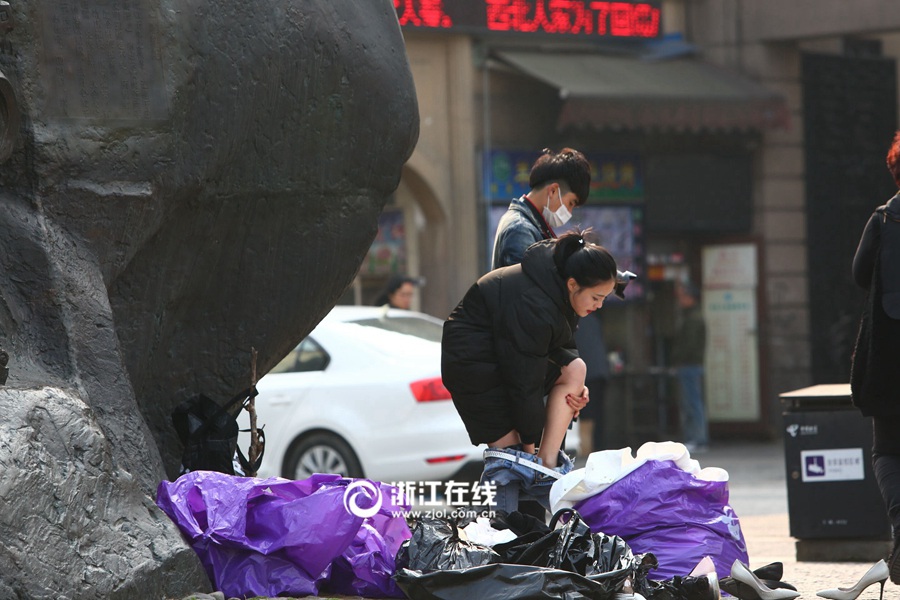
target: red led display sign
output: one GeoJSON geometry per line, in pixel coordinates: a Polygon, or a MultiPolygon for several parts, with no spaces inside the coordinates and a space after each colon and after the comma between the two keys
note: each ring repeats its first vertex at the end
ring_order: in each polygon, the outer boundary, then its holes
{"type": "Polygon", "coordinates": [[[393,0],[400,24],[406,28],[459,31],[474,33],[493,33],[546,34],[622,38],[653,38],[661,36],[661,0],[638,2],[587,0],[393,0]]]}

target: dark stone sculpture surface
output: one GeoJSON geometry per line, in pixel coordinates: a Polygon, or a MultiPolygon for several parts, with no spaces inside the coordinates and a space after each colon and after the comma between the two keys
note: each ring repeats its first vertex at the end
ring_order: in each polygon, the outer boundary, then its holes
{"type": "Polygon", "coordinates": [[[177,403],[199,392],[222,401],[249,384],[251,347],[258,349],[258,372],[265,373],[319,321],[351,282],[376,232],[376,217],[395,188],[419,133],[415,91],[391,1],[275,0],[261,4],[221,0],[62,0],[30,2],[10,1],[11,30],[0,34],[0,323],[0,347],[9,353],[9,379],[0,389],[0,597],[138,598],[173,597],[209,587],[197,558],[153,501],[157,482],[176,473],[180,448],[169,419],[177,403]]]}

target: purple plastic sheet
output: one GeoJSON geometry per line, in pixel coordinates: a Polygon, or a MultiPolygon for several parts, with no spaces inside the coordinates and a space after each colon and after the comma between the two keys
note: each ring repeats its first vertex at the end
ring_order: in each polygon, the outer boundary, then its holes
{"type": "Polygon", "coordinates": [[[372,597],[405,597],[392,579],[397,549],[410,535],[404,515],[410,509],[395,487],[383,483],[318,474],[304,480],[246,478],[208,471],[195,471],[182,476],[174,482],[162,481],[157,490],[157,504],[175,523],[198,555],[214,585],[228,597],[263,596],[308,596],[323,592],[372,597]]]}
{"type": "Polygon", "coordinates": [[[715,565],[718,578],[727,576],[735,559],[748,563],[747,549],[738,518],[728,503],[728,482],[702,480],[676,466],[672,461],[650,460],[596,495],[582,501],[574,507],[593,531],[623,537],[635,554],[652,553],[657,557],[660,566],[648,574],[648,578],[661,581],[676,576],[687,576],[704,556],[709,556],[715,565]]]}

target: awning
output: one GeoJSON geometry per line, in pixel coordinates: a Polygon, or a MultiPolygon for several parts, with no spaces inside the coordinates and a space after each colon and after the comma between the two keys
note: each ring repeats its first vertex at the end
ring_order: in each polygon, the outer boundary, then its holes
{"type": "Polygon", "coordinates": [[[649,61],[638,58],[597,54],[520,52],[505,51],[497,53],[498,58],[525,74],[557,88],[564,103],[557,124],[557,129],[592,127],[598,129],[671,129],[685,131],[718,130],[758,130],[787,126],[789,114],[784,98],[757,83],[716,66],[691,58],[649,61]]]}

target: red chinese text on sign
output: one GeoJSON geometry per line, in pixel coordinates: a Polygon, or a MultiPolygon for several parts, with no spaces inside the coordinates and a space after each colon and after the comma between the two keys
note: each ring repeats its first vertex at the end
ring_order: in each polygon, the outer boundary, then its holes
{"type": "Polygon", "coordinates": [[[461,27],[490,32],[513,33],[540,33],[570,35],[593,35],[611,37],[657,37],[660,33],[660,10],[658,3],[590,0],[452,0],[393,0],[400,25],[410,27],[452,29],[461,27]]]}

